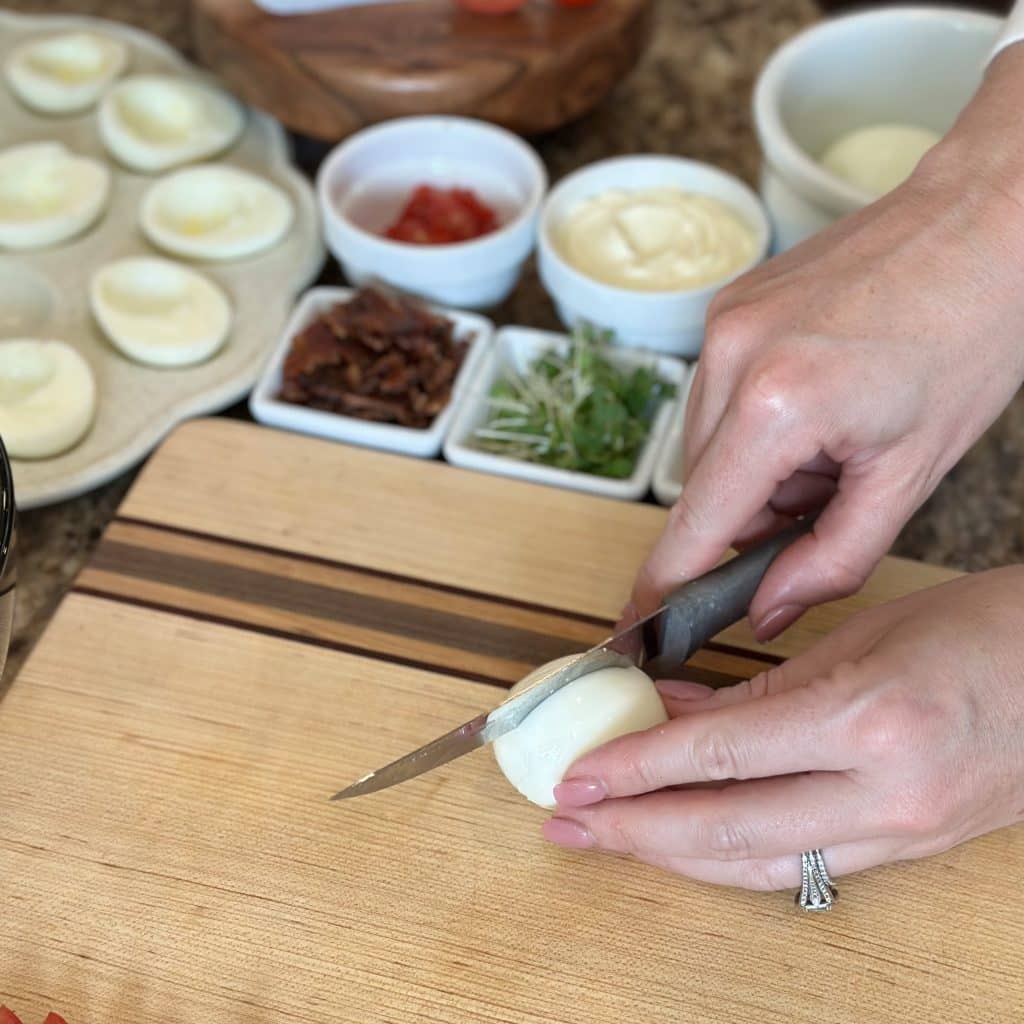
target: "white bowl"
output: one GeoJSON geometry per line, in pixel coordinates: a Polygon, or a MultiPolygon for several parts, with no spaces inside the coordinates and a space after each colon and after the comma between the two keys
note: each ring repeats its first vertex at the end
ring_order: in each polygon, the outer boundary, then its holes
{"type": "Polygon", "coordinates": [[[440,304],[478,309],[497,305],[514,290],[526,261],[534,248],[540,205],[547,188],[547,174],[536,152],[512,133],[480,121],[454,117],[411,117],[391,121],[356,133],[327,156],[317,176],[317,191],[327,244],[350,282],[357,285],[376,280],[440,304]],[[470,188],[497,212],[502,227],[478,239],[447,245],[416,245],[388,239],[382,234],[395,221],[416,186],[423,184],[447,188],[457,186],[470,188]]]}
{"type": "Polygon", "coordinates": [[[257,422],[291,431],[424,458],[434,458],[440,451],[460,397],[466,390],[481,360],[487,353],[494,331],[492,322],[479,315],[438,307],[433,311],[453,321],[455,338],[473,338],[455,380],[449,403],[428,428],[416,429],[393,424],[378,423],[289,403],[280,399],[283,366],[295,337],[316,318],[338,303],[351,299],[356,292],[348,288],[318,287],[308,291],[301,297],[249,400],[250,411],[257,422]]]}
{"type": "Polygon", "coordinates": [[[542,209],[538,245],[539,274],[564,324],[570,329],[583,320],[614,331],[617,343],[694,358],[701,349],[707,307],[719,289],[765,258],[771,237],[767,217],[755,193],[734,176],[704,163],[670,156],[642,155],[601,160],[568,176],[552,190],[542,209]],[[571,211],[587,198],[611,190],[636,190],[666,186],[708,195],[729,204],[756,233],[757,256],[731,276],[705,287],[667,291],[643,292],[604,284],[578,271],[561,256],[553,237],[571,211]]]}
{"type": "Polygon", "coordinates": [[[693,366],[689,370],[680,389],[679,399],[657,454],[653,472],[652,487],[655,498],[660,504],[670,507],[677,502],[682,492],[682,479],[683,445],[685,430],[685,420],[689,397],[697,366],[693,366]]]}
{"type": "Polygon", "coordinates": [[[764,158],[761,192],[772,219],[777,251],[789,248],[831,222],[870,203],[874,198],[822,168],[817,159],[835,139],[853,130],[879,122],[907,123],[945,134],[977,88],[1002,25],[1001,19],[972,11],[933,7],[899,7],[867,11],[825,21],[799,34],[776,51],[758,76],[754,97],[754,119],[764,158]]]}
{"type": "MultiPolygon", "coordinates": [[[[459,397],[452,426],[444,447],[445,458],[456,466],[580,491],[627,501],[642,499],[649,490],[655,459],[678,402],[678,397],[665,401],[655,417],[648,440],[641,452],[632,477],[621,480],[541,465],[478,450],[473,443],[474,432],[487,421],[488,397],[493,386],[508,366],[522,373],[543,353],[555,347],[564,349],[568,342],[566,335],[519,327],[508,327],[500,329],[467,388],[459,397]]],[[[609,351],[609,358],[619,367],[652,366],[665,379],[682,389],[688,370],[687,365],[673,358],[617,348],[609,351]]]]}

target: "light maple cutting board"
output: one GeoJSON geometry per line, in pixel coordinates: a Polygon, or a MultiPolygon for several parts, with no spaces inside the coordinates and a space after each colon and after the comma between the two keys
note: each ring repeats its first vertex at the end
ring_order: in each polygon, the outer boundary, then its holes
{"type": "MultiPolygon", "coordinates": [[[[74,1024],[477,1022],[488,1024],[727,1022],[734,1024],[1019,1021],[1024,1013],[1024,829],[1005,830],[938,858],[846,878],[838,911],[818,918],[797,913],[790,894],[753,894],[698,885],[622,859],[558,851],[537,835],[544,814],[512,794],[485,751],[376,797],[335,805],[326,798],[342,784],[497,702],[503,688],[537,662],[587,645],[606,631],[666,513],[295,437],[228,421],[206,421],[180,428],[150,463],[75,589],[0,707],[0,997],[31,1024],[53,1007],[74,1024]]],[[[811,641],[855,609],[949,577],[941,570],[890,559],[859,598],[820,610],[768,652],[737,627],[695,661],[698,677],[736,679],[811,641]]]]}

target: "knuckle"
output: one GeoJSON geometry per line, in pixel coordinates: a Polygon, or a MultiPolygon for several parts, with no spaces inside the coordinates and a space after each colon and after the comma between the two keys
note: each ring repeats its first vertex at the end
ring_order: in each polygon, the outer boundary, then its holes
{"type": "Polygon", "coordinates": [[[912,788],[893,803],[888,825],[895,834],[910,838],[928,840],[942,834],[948,822],[950,807],[949,793],[938,787],[925,786],[912,788]]]}
{"type": "Polygon", "coordinates": [[[756,309],[750,305],[739,302],[729,288],[719,293],[709,309],[706,323],[705,340],[701,355],[701,362],[705,367],[716,369],[739,359],[742,354],[755,344],[763,328],[760,317],[756,309]]]}
{"type": "Polygon", "coordinates": [[[754,860],[744,867],[742,882],[743,887],[755,891],[770,892],[793,887],[793,879],[787,877],[787,869],[775,861],[763,860],[754,860]]]}
{"type": "Polygon", "coordinates": [[[654,763],[643,752],[626,750],[623,754],[623,768],[622,775],[626,780],[631,792],[649,792],[661,788],[659,773],[654,763]]]}
{"type": "Polygon", "coordinates": [[[840,557],[835,551],[831,551],[826,556],[820,569],[820,575],[829,592],[837,596],[847,596],[856,592],[865,584],[870,573],[870,567],[854,565],[840,557]]]}
{"type": "Polygon", "coordinates": [[[698,738],[694,743],[693,754],[696,773],[699,780],[714,781],[722,781],[743,778],[742,760],[732,739],[719,731],[712,731],[698,738]]]}
{"type": "Polygon", "coordinates": [[[700,829],[700,844],[707,852],[717,858],[743,860],[748,859],[751,855],[752,843],[748,830],[738,822],[730,820],[713,820],[703,823],[700,829]]]}
{"type": "Polygon", "coordinates": [[[805,382],[804,373],[795,360],[791,360],[784,352],[761,360],[749,370],[738,393],[737,406],[741,418],[759,423],[785,423],[793,419],[805,382]]]}
{"type": "Polygon", "coordinates": [[[672,540],[683,540],[690,541],[694,536],[706,536],[712,525],[703,509],[695,505],[685,487],[680,497],[670,511],[668,520],[667,531],[672,540]]]}
{"type": "Polygon", "coordinates": [[[632,855],[638,853],[640,848],[635,831],[626,817],[613,808],[594,816],[590,826],[600,845],[609,851],[632,855]]]}

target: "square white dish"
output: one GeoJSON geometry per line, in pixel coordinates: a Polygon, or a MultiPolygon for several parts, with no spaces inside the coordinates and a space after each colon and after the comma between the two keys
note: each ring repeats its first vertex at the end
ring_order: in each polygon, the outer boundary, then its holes
{"type": "Polygon", "coordinates": [[[654,494],[659,504],[670,507],[674,505],[682,493],[682,476],[683,444],[686,412],[691,389],[697,366],[693,365],[688,368],[685,381],[680,389],[679,399],[655,462],[652,485],[654,494]]]}
{"type": "MultiPolygon", "coordinates": [[[[650,488],[655,460],[678,403],[678,396],[663,403],[657,414],[632,476],[621,480],[532,463],[479,450],[472,443],[475,431],[485,422],[489,392],[506,366],[522,372],[545,351],[569,344],[567,335],[521,327],[507,327],[500,330],[465,392],[459,397],[451,430],[444,446],[445,459],[456,466],[584,492],[625,501],[641,500],[650,488]]],[[[675,358],[612,346],[606,355],[615,365],[625,368],[652,366],[663,377],[682,389],[689,367],[675,358]]]]}
{"type": "MultiPolygon", "coordinates": [[[[204,363],[177,370],[144,366],[120,354],[103,335],[89,311],[88,290],[91,273],[103,263],[126,257],[163,255],[145,240],[139,228],[138,208],[141,197],[158,176],[137,174],[113,162],[99,137],[95,108],[73,115],[48,116],[35,113],[15,99],[6,82],[0,80],[0,148],[34,141],[57,140],[78,154],[103,160],[112,168],[111,203],[95,224],[82,234],[56,247],[0,253],[0,339],[26,337],[61,340],[72,346],[90,364],[98,389],[98,410],[91,430],[77,446],[49,460],[12,460],[17,506],[25,510],[61,501],[100,486],[142,460],[174,426],[188,418],[214,412],[240,400],[251,389],[299,291],[314,278],[323,262],[324,251],[312,187],[292,164],[290,144],[278,121],[247,108],[243,133],[233,146],[210,162],[226,164],[262,176],[285,191],[294,203],[295,219],[291,230],[277,246],[248,259],[213,264],[178,259],[209,277],[228,294],[235,316],[225,348],[204,363]]],[[[119,23],[81,16],[29,16],[0,11],[0,60],[27,39],[65,31],[87,29],[121,40],[130,52],[127,73],[165,73],[211,80],[160,39],[119,23]]]]}
{"type": "Polygon", "coordinates": [[[455,338],[472,340],[455,380],[450,401],[427,429],[415,429],[394,424],[378,423],[289,403],[280,399],[283,366],[295,337],[316,318],[338,303],[351,299],[357,293],[354,289],[334,287],[317,287],[308,291],[301,297],[280,338],[276,348],[250,397],[249,406],[253,417],[262,424],[300,433],[423,458],[438,456],[460,399],[466,392],[480,362],[486,355],[493,339],[494,326],[490,320],[476,314],[432,306],[427,308],[453,321],[455,338]]]}

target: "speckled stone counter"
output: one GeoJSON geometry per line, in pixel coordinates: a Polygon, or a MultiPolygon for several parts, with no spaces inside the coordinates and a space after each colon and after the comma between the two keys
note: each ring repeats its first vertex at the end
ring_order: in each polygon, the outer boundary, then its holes
{"type": "MultiPolygon", "coordinates": [[[[676,153],[710,161],[755,182],[759,157],[749,118],[749,97],[754,75],[766,57],[781,41],[819,16],[813,0],[661,0],[661,23],[653,47],[640,67],[595,114],[549,137],[536,141],[555,178],[583,163],[612,154],[645,151],[676,153]]],[[[1020,397],[956,469],[905,531],[897,546],[897,553],[973,571],[1024,559],[1024,398],[1020,397]]],[[[53,508],[26,513],[22,518],[19,603],[8,679],[12,677],[80,567],[130,484],[131,474],[94,493],[53,508]]],[[[160,35],[183,49],[188,49],[188,12],[185,0],[8,0],[6,5],[22,11],[87,13],[129,22],[160,35]]],[[[534,275],[530,275],[497,317],[502,321],[556,327],[555,314],[534,275]]],[[[315,147],[299,146],[302,163],[311,167],[318,155],[315,147]]]]}

